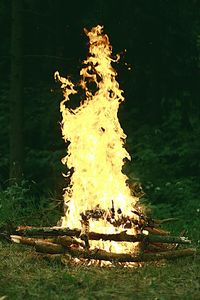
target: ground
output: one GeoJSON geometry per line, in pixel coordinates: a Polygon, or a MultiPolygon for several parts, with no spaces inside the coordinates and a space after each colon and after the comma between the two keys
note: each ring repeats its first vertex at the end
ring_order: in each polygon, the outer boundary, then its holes
{"type": "Polygon", "coordinates": [[[70,299],[140,299],[158,300],[179,299],[200,299],[200,257],[188,257],[166,262],[146,264],[145,266],[137,268],[122,268],[118,267],[108,268],[76,266],[72,266],[64,265],[57,261],[52,262],[39,257],[35,253],[32,248],[21,245],[15,245],[3,242],[0,245],[0,255],[1,259],[0,272],[0,297],[11,300],[24,299],[44,299],[55,300],[70,299]]]}

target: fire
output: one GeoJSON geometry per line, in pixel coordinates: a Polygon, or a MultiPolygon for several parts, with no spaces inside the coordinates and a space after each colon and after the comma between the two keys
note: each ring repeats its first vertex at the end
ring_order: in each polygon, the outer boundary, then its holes
{"type": "MultiPolygon", "coordinates": [[[[62,227],[79,228],[83,231],[93,231],[101,233],[118,233],[125,230],[132,234],[136,233],[135,226],[130,226],[130,219],[135,219],[137,218],[132,211],[134,206],[139,199],[131,195],[131,191],[127,184],[127,176],[121,172],[126,158],[130,160],[130,156],[124,146],[126,136],[121,127],[117,115],[120,103],[124,101],[123,92],[120,88],[116,79],[117,73],[111,65],[120,58],[112,58],[112,48],[107,35],[103,33],[103,27],[98,25],[89,31],[85,31],[89,39],[89,54],[87,59],[83,61],[83,67],[80,72],[81,79],[79,85],[85,93],[85,97],[80,106],[74,109],[68,108],[68,103],[70,100],[70,96],[77,93],[76,87],[69,78],[61,77],[57,71],[54,76],[62,83],[61,87],[63,90],[64,98],[60,105],[60,109],[62,114],[62,132],[64,140],[70,143],[67,150],[67,154],[62,161],[70,170],[66,176],[70,178],[70,185],[65,189],[64,198],[66,209],[65,215],[62,219],[62,227]]],[[[133,251],[133,243],[115,242],[91,241],[90,248],[99,247],[106,250],[119,253],[124,252],[128,253],[133,251]]]]}

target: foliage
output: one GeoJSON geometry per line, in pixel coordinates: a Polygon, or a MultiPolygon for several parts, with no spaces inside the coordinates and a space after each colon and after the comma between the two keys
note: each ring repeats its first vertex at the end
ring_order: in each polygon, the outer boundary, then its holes
{"type": "Polygon", "coordinates": [[[125,170],[131,178],[139,178],[143,185],[146,193],[151,202],[156,203],[164,202],[174,205],[185,204],[196,199],[197,202],[198,197],[200,169],[199,151],[200,145],[199,137],[200,131],[200,124],[197,120],[198,112],[194,112],[190,115],[190,119],[187,124],[187,120],[183,118],[180,101],[176,100],[173,109],[165,112],[165,116],[160,126],[148,126],[144,125],[140,127],[133,132],[132,137],[129,136],[127,141],[128,147],[133,157],[133,162],[125,170]]]}
{"type": "Polygon", "coordinates": [[[0,186],[7,178],[8,180],[9,159],[8,149],[9,147],[9,138],[8,140],[9,134],[9,115],[8,94],[8,86],[6,85],[1,87],[0,90],[0,113],[1,111],[0,118],[0,124],[1,130],[0,141],[1,139],[0,148],[0,186]]]}
{"type": "Polygon", "coordinates": [[[174,217],[179,220],[174,223],[170,224],[166,226],[170,231],[176,234],[180,234],[181,232],[185,231],[188,236],[197,243],[200,243],[199,236],[200,225],[199,221],[200,215],[199,190],[199,182],[197,182],[195,178],[188,178],[177,181],[171,182],[166,182],[158,186],[154,186],[150,181],[145,187],[146,192],[146,196],[141,200],[145,207],[149,210],[152,217],[162,219],[174,217]]]}
{"type": "MultiPolygon", "coordinates": [[[[198,1],[182,1],[178,3],[159,0],[152,3],[148,1],[127,1],[120,5],[116,5],[115,1],[111,0],[104,2],[96,0],[92,2],[88,1],[78,3],[73,2],[69,4],[62,0],[56,2],[52,0],[46,1],[30,0],[23,3],[24,7],[22,11],[23,25],[23,100],[24,172],[24,179],[37,182],[38,191],[50,190],[61,197],[62,189],[66,184],[63,180],[61,173],[67,171],[59,162],[66,152],[66,147],[61,137],[59,103],[62,98],[60,90],[56,85],[53,78],[54,71],[59,70],[62,75],[70,74],[72,78],[78,78],[80,64],[87,51],[87,43],[82,33],[83,27],[89,27],[99,24],[105,25],[105,31],[109,36],[115,53],[121,51],[121,62],[115,66],[119,75],[120,88],[124,89],[126,102],[121,107],[119,114],[123,128],[128,135],[127,143],[128,151],[133,155],[133,163],[123,169],[129,176],[142,182],[144,186],[151,182],[156,187],[162,187],[163,195],[159,197],[151,191],[149,197],[151,201],[161,201],[173,203],[193,196],[192,188],[188,188],[180,197],[176,195],[170,196],[165,186],[165,182],[170,182],[174,188],[177,181],[184,182],[188,179],[195,185],[198,180],[200,167],[199,152],[200,145],[199,64],[199,54],[200,18],[198,6],[198,1]],[[76,19],[72,13],[66,18],[66,12],[70,8],[70,12],[76,12],[76,19]],[[133,68],[130,72],[127,68],[127,63],[133,68]],[[48,1],[48,10],[45,9],[48,1]],[[126,55],[123,48],[127,49],[126,55]]],[[[0,83],[0,126],[1,130],[0,157],[0,184],[2,189],[6,189],[9,183],[9,80],[10,76],[11,2],[3,0],[1,4],[0,22],[1,26],[2,40],[0,48],[0,66],[4,75],[0,83]]]]}
{"type": "Polygon", "coordinates": [[[49,194],[49,197],[45,196],[39,196],[37,197],[30,194],[33,189],[33,184],[32,186],[26,181],[22,181],[21,185],[16,184],[11,186],[4,190],[0,191],[0,224],[4,224],[9,223],[13,224],[14,226],[23,224],[38,225],[43,225],[41,224],[50,225],[55,225],[60,218],[60,214],[59,210],[60,204],[53,196],[49,194]]]}

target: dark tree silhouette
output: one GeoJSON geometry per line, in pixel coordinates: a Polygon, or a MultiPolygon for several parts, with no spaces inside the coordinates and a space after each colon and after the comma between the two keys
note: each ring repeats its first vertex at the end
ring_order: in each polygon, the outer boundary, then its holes
{"type": "Polygon", "coordinates": [[[12,20],[11,29],[11,62],[10,85],[10,178],[11,182],[20,182],[22,178],[23,149],[22,117],[23,106],[22,99],[22,95],[23,91],[22,86],[22,0],[12,0],[11,7],[12,11],[11,16],[12,20]]]}

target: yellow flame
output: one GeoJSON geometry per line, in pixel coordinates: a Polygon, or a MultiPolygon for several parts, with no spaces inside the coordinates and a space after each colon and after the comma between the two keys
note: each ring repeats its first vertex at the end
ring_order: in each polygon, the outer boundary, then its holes
{"type": "MultiPolygon", "coordinates": [[[[116,77],[117,74],[111,64],[120,58],[111,59],[112,49],[107,35],[103,33],[103,27],[98,25],[90,31],[85,31],[89,39],[89,56],[83,63],[83,67],[80,73],[81,78],[80,85],[85,92],[85,99],[79,107],[74,109],[67,108],[67,101],[69,101],[70,95],[77,93],[71,80],[61,77],[57,71],[54,76],[61,82],[64,93],[64,99],[61,103],[60,107],[62,114],[62,128],[63,138],[71,144],[68,147],[67,154],[63,161],[69,169],[73,168],[73,172],[70,185],[65,189],[64,200],[68,208],[66,213],[62,220],[62,226],[73,228],[81,228],[81,213],[90,210],[98,208],[106,211],[110,211],[113,202],[115,213],[115,219],[120,218],[122,214],[130,217],[133,206],[139,199],[132,196],[129,188],[126,183],[128,177],[122,173],[122,169],[125,158],[130,159],[130,156],[124,147],[124,143],[126,136],[121,127],[117,115],[120,103],[124,101],[123,92],[119,87],[116,77]],[[95,91],[88,88],[91,82],[95,83],[95,91]],[[121,210],[120,214],[116,214],[118,210],[121,210]]],[[[123,225],[116,227],[109,223],[104,215],[104,218],[98,220],[90,219],[89,224],[90,230],[103,233],[115,233],[123,230],[123,225]]],[[[107,242],[98,241],[99,247],[116,252],[130,251],[134,247],[127,243],[107,242]]],[[[135,229],[133,228],[128,231],[135,234],[135,229]]],[[[96,246],[97,242],[93,242],[91,246],[96,246]]]]}

